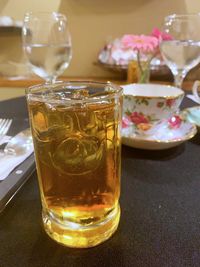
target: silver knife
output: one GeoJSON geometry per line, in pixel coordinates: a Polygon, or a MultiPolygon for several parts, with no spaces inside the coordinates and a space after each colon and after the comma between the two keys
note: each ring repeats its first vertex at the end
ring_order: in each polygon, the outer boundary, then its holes
{"type": "Polygon", "coordinates": [[[29,128],[22,131],[10,139],[4,149],[4,153],[14,155],[20,155],[24,154],[30,150],[31,149],[32,151],[33,147],[33,143],[30,128],[29,128]]]}

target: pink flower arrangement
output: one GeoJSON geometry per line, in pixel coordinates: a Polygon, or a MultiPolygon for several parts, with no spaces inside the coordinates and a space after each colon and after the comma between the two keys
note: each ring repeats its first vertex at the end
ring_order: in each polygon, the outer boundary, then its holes
{"type": "Polygon", "coordinates": [[[140,73],[140,78],[139,82],[148,82],[148,80],[150,72],[150,64],[152,60],[155,56],[159,54],[159,44],[164,40],[171,40],[172,38],[170,35],[160,31],[158,28],[154,28],[151,34],[149,35],[136,35],[128,34],[123,36],[121,42],[122,42],[122,46],[124,50],[129,49],[131,49],[137,52],[137,58],[138,66],[140,73]],[[147,59],[146,64],[142,64],[141,57],[141,56],[145,55],[147,59]]]}
{"type": "Polygon", "coordinates": [[[161,32],[158,28],[154,28],[151,34],[152,36],[156,37],[159,41],[160,42],[164,40],[168,41],[166,40],[172,40],[172,36],[164,32],[161,32]]]}
{"type": "Polygon", "coordinates": [[[124,35],[122,39],[122,41],[124,48],[130,48],[136,51],[138,51],[145,54],[148,53],[153,53],[158,46],[159,42],[158,38],[152,36],[140,35],[124,35]]]}

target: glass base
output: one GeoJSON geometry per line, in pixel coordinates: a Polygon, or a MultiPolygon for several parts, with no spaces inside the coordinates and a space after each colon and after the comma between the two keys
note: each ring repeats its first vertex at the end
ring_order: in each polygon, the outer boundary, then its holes
{"type": "Polygon", "coordinates": [[[120,217],[120,209],[119,204],[108,216],[105,220],[95,224],[85,226],[65,221],[64,223],[54,218],[47,212],[43,211],[42,216],[43,220],[44,228],[46,232],[52,239],[61,244],[67,246],[77,248],[86,248],[95,246],[109,239],[116,230],[118,226],[120,217]]]}

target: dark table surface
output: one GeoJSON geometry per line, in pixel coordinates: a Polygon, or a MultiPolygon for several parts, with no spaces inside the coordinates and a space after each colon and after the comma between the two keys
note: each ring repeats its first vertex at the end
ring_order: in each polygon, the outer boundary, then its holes
{"type": "MultiPolygon", "coordinates": [[[[200,266],[200,137],[198,133],[193,139],[172,149],[160,151],[146,151],[123,146],[122,153],[122,177],[121,181],[122,187],[120,200],[122,213],[119,227],[114,236],[104,243],[96,247],[88,249],[73,249],[61,246],[49,238],[45,233],[42,227],[41,214],[41,207],[36,173],[34,173],[9,204],[0,216],[0,267],[40,267],[67,266],[71,267],[126,266],[141,267],[152,266],[167,267],[200,266]]],[[[19,98],[2,102],[0,106],[0,115],[22,118],[27,117],[25,98],[19,98]]],[[[182,107],[195,105],[185,98],[182,107]]]]}

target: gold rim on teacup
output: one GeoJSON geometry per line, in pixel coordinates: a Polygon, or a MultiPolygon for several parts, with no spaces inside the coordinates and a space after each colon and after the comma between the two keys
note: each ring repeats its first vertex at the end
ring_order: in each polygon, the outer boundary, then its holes
{"type": "MultiPolygon", "coordinates": [[[[173,96],[166,96],[168,95],[159,96],[153,95],[155,96],[147,96],[135,94],[134,93],[128,94],[124,94],[123,92],[123,96],[132,96],[136,98],[141,98],[156,99],[173,99],[181,97],[179,96],[184,96],[184,91],[181,90],[181,89],[174,87],[170,85],[166,85],[162,84],[160,85],[168,88],[169,88],[170,91],[170,88],[175,88],[180,90],[181,92],[173,96]]],[[[158,86],[161,84],[151,84],[151,86],[158,86]]],[[[135,86],[138,84],[132,84],[135,86]]],[[[142,85],[147,85],[145,84],[139,84],[142,85]]]]}

